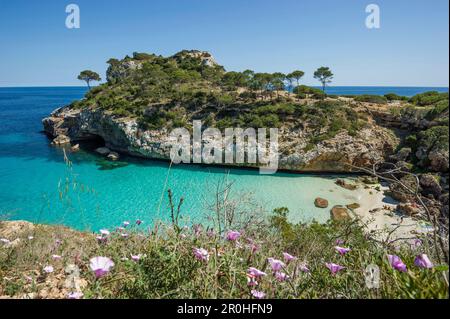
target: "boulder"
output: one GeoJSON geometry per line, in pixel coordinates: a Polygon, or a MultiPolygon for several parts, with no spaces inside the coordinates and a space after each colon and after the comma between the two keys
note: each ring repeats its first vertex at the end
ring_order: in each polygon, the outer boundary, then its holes
{"type": "Polygon", "coordinates": [[[314,202],[315,206],[319,208],[327,208],[328,206],[329,205],[327,200],[323,198],[317,197],[314,202]]]}
{"type": "Polygon", "coordinates": [[[80,150],[80,148],[79,144],[76,144],[72,146],[71,149],[72,152],[76,152],[80,150]]]}
{"type": "Polygon", "coordinates": [[[410,216],[415,216],[421,213],[421,212],[420,208],[416,205],[411,203],[403,203],[405,204],[401,204],[397,205],[397,210],[401,213],[410,216]]]}
{"type": "Polygon", "coordinates": [[[442,189],[437,179],[431,174],[423,174],[422,176],[421,174],[419,181],[422,188],[421,192],[424,196],[433,195],[435,199],[439,198],[442,193],[442,189]]]}
{"type": "Polygon", "coordinates": [[[111,153],[110,149],[109,149],[106,147],[99,147],[101,148],[97,148],[95,151],[99,154],[105,156],[109,154],[110,153],[111,153]]]}
{"type": "Polygon", "coordinates": [[[67,136],[62,134],[53,139],[52,144],[55,145],[62,145],[69,144],[70,142],[70,138],[67,136]]]}
{"type": "Polygon", "coordinates": [[[344,188],[349,190],[353,190],[357,189],[357,185],[351,184],[346,182],[345,180],[341,179],[337,179],[335,183],[340,186],[344,188]]]}
{"type": "Polygon", "coordinates": [[[346,207],[337,205],[332,208],[330,212],[331,215],[331,219],[335,221],[343,221],[348,220],[350,219],[350,215],[348,210],[346,207]]]}
{"type": "Polygon", "coordinates": [[[107,156],[108,159],[115,161],[119,159],[120,157],[118,153],[116,152],[110,152],[107,156]]]}

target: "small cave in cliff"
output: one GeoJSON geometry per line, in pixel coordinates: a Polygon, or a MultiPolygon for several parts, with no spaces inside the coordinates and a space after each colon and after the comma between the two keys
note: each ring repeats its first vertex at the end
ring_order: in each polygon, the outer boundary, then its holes
{"type": "Polygon", "coordinates": [[[104,147],[105,145],[105,141],[101,136],[93,134],[89,134],[91,135],[87,136],[78,142],[77,142],[80,146],[80,148],[84,149],[84,150],[93,152],[94,151],[98,148],[100,147],[104,147]]]}

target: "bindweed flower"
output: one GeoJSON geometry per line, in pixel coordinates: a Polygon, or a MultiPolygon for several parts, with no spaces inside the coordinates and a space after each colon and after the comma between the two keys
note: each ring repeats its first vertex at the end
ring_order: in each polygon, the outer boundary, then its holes
{"type": "Polygon", "coordinates": [[[406,272],[407,271],[407,267],[406,266],[400,258],[401,257],[399,257],[395,255],[388,255],[389,262],[393,268],[397,270],[402,272],[406,272]]]}
{"type": "Polygon", "coordinates": [[[282,272],[276,272],[275,274],[275,278],[279,281],[281,282],[286,281],[289,277],[289,276],[282,272]]]}
{"type": "Polygon", "coordinates": [[[282,261],[272,258],[268,258],[268,261],[271,266],[272,270],[275,272],[280,271],[285,265],[282,261]]]}
{"type": "Polygon", "coordinates": [[[131,259],[136,262],[137,262],[141,260],[141,258],[145,257],[146,255],[139,254],[137,255],[131,255],[131,259]]]}
{"type": "Polygon", "coordinates": [[[49,266],[51,265],[44,267],[43,270],[45,273],[52,273],[54,270],[53,266],[49,266]]]}
{"type": "Polygon", "coordinates": [[[266,294],[263,292],[255,290],[251,290],[251,293],[253,297],[257,299],[261,299],[265,298],[266,294]]]}
{"type": "Polygon", "coordinates": [[[97,241],[100,243],[106,243],[108,239],[108,238],[104,236],[99,235],[97,236],[96,237],[97,241]]]}
{"type": "Polygon", "coordinates": [[[259,278],[267,275],[266,273],[254,267],[250,267],[248,270],[248,274],[256,278],[259,278]]]}
{"type": "Polygon", "coordinates": [[[138,225],[138,226],[142,224],[143,221],[139,219],[136,220],[136,225],[138,225]]]}
{"type": "Polygon", "coordinates": [[[256,253],[259,249],[260,248],[259,245],[255,244],[256,243],[251,243],[249,246],[249,248],[252,254],[256,253]]]}
{"type": "Polygon", "coordinates": [[[61,245],[62,244],[62,240],[58,239],[56,239],[55,242],[56,245],[61,245]]]}
{"type": "Polygon", "coordinates": [[[301,263],[298,267],[299,270],[306,273],[309,273],[310,271],[306,264],[305,263],[301,263]]]}
{"type": "Polygon", "coordinates": [[[54,254],[53,256],[52,254],[52,259],[55,260],[61,260],[62,258],[62,256],[54,254]]]}
{"type": "Polygon", "coordinates": [[[94,273],[97,279],[98,278],[105,276],[109,272],[112,267],[114,267],[114,262],[110,259],[111,258],[98,256],[90,259],[90,268],[94,273]]]}
{"type": "Polygon", "coordinates": [[[128,221],[124,221],[123,224],[124,229],[125,228],[130,225],[130,222],[128,221]]]}
{"type": "Polygon", "coordinates": [[[105,237],[110,235],[110,231],[106,229],[102,229],[99,231],[101,235],[105,237]]]}
{"type": "Polygon", "coordinates": [[[252,274],[247,274],[247,285],[250,287],[254,287],[258,285],[258,283],[255,276],[251,275],[252,274]]]}
{"type": "Polygon", "coordinates": [[[296,259],[298,259],[294,256],[293,256],[286,252],[283,252],[283,256],[286,263],[288,263],[296,259]]]}
{"type": "Polygon", "coordinates": [[[34,236],[28,236],[28,240],[33,240],[34,238],[34,236]]]}
{"type": "Polygon", "coordinates": [[[4,244],[9,244],[10,242],[11,241],[5,238],[1,238],[0,241],[1,242],[4,244]]]}
{"type": "Polygon", "coordinates": [[[417,256],[416,257],[414,263],[417,267],[429,269],[434,267],[433,263],[432,263],[426,254],[421,254],[417,256]]]}
{"type": "Polygon", "coordinates": [[[207,262],[209,259],[209,255],[208,251],[202,248],[194,248],[193,251],[195,258],[201,261],[203,261],[207,262]]]}
{"type": "Polygon", "coordinates": [[[33,278],[31,276],[25,275],[24,276],[25,280],[29,283],[33,282],[33,278]]]}
{"type": "Polygon", "coordinates": [[[122,238],[128,238],[129,236],[129,234],[127,233],[122,233],[120,234],[122,238]]]}
{"type": "Polygon", "coordinates": [[[67,295],[67,299],[81,299],[84,295],[83,293],[79,292],[71,292],[67,295]]]}
{"type": "Polygon", "coordinates": [[[340,271],[346,268],[337,264],[331,263],[327,263],[325,264],[327,268],[328,268],[333,275],[337,274],[340,271]]]}
{"type": "Polygon", "coordinates": [[[197,237],[201,234],[203,229],[202,225],[198,224],[192,226],[194,231],[195,236],[197,236],[197,237]]]}
{"type": "Polygon", "coordinates": [[[336,239],[336,240],[335,244],[339,246],[340,245],[342,245],[346,242],[344,240],[340,239],[336,239]]]}
{"type": "Polygon", "coordinates": [[[338,246],[335,246],[335,250],[341,255],[342,255],[342,256],[351,251],[351,250],[352,249],[338,246]]]}
{"type": "Polygon", "coordinates": [[[226,239],[229,241],[235,241],[241,236],[240,232],[236,231],[228,231],[227,236],[226,234],[226,239]]]}

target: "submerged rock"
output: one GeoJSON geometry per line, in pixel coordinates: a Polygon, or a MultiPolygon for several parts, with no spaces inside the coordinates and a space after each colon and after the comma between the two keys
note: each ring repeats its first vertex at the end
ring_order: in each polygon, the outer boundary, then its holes
{"type": "Polygon", "coordinates": [[[319,208],[327,208],[329,204],[327,200],[323,198],[317,197],[314,202],[315,206],[319,208]]]}
{"type": "Polygon", "coordinates": [[[331,219],[335,221],[341,221],[350,220],[350,216],[349,212],[347,208],[343,206],[337,205],[332,208],[330,212],[331,214],[331,219]]]}
{"type": "Polygon", "coordinates": [[[102,147],[98,148],[94,151],[101,155],[105,156],[109,154],[110,153],[111,153],[110,149],[109,149],[106,147],[102,147]]]}
{"type": "Polygon", "coordinates": [[[119,155],[117,152],[110,152],[107,156],[107,158],[113,161],[115,161],[119,160],[120,156],[119,155]]]}
{"type": "Polygon", "coordinates": [[[76,152],[80,150],[80,145],[78,144],[76,144],[72,146],[71,149],[72,152],[76,152]]]}

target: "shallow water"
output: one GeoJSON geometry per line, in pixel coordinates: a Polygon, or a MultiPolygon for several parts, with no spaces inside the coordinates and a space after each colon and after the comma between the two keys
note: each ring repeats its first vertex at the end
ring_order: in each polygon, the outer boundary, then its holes
{"type": "Polygon", "coordinates": [[[267,211],[284,206],[290,208],[292,221],[326,221],[329,217],[329,210],[316,208],[313,203],[315,197],[319,196],[329,199],[330,206],[358,201],[358,193],[349,191],[336,186],[332,177],[279,173],[275,175],[259,175],[257,171],[195,166],[173,166],[169,172],[167,162],[122,158],[123,166],[111,169],[105,166],[100,157],[89,151],[82,151],[68,155],[72,163],[71,168],[66,165],[61,149],[50,146],[50,141],[42,132],[41,119],[57,108],[83,96],[85,88],[0,88],[0,218],[18,219],[44,223],[64,224],[79,229],[111,228],[126,220],[142,219],[149,226],[155,218],[168,218],[168,207],[167,196],[162,196],[166,180],[176,199],[184,197],[182,212],[188,222],[204,221],[208,213],[207,202],[212,202],[217,183],[226,180],[233,183],[232,194],[251,193],[253,199],[267,211]]]}

